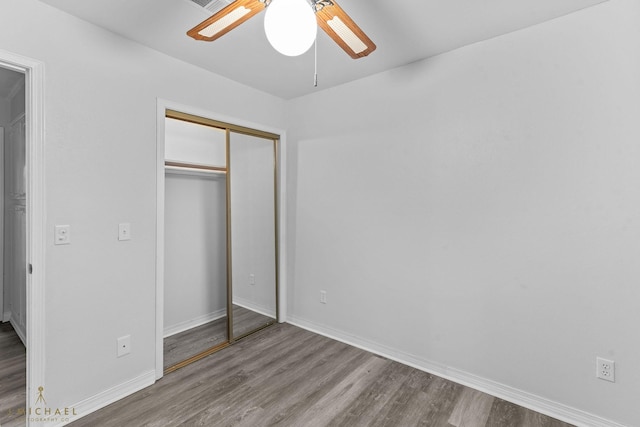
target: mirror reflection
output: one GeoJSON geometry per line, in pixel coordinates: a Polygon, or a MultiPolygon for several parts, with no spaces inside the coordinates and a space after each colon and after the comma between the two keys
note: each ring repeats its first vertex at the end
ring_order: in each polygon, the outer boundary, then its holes
{"type": "Polygon", "coordinates": [[[277,317],[276,295],[277,291],[277,271],[275,193],[275,140],[236,132],[231,132],[229,140],[229,170],[231,227],[230,231],[231,255],[232,296],[233,312],[231,317],[233,338],[237,339],[256,330],[273,323],[277,317]]]}

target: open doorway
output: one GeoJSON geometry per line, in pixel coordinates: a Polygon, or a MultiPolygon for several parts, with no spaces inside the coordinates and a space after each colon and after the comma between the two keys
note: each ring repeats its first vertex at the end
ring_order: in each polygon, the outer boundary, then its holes
{"type": "MultiPolygon", "coordinates": [[[[17,395],[13,395],[8,403],[4,402],[0,416],[0,424],[5,425],[5,417],[17,417],[6,425],[33,425],[24,412],[38,406],[38,391],[47,386],[44,380],[45,355],[44,336],[45,323],[44,284],[45,259],[44,158],[44,66],[41,62],[0,49],[0,65],[4,83],[0,84],[10,98],[9,104],[2,104],[2,157],[1,213],[2,246],[1,302],[0,320],[8,319],[4,326],[16,335],[0,342],[0,349],[22,349],[26,354],[19,357],[25,364],[15,381],[20,381],[17,395]],[[10,274],[19,286],[11,288],[12,296],[5,292],[5,273],[10,274]],[[6,241],[5,234],[11,234],[16,243],[6,241]],[[20,82],[7,84],[6,82],[16,78],[20,82]],[[7,211],[11,212],[12,218],[7,218],[7,211]],[[5,224],[12,229],[6,233],[5,224]],[[18,407],[17,412],[6,409],[18,407]],[[7,164],[12,165],[5,170],[7,164]]],[[[15,379],[3,372],[2,391],[15,379]]],[[[8,364],[0,363],[0,369],[7,369],[8,364]]]]}
{"type": "Polygon", "coordinates": [[[26,160],[26,112],[25,73],[4,68],[0,68],[0,234],[2,242],[0,246],[0,363],[2,367],[3,386],[0,390],[0,426],[20,422],[21,410],[25,405],[26,399],[27,292],[27,244],[26,215],[27,211],[26,160]]]}

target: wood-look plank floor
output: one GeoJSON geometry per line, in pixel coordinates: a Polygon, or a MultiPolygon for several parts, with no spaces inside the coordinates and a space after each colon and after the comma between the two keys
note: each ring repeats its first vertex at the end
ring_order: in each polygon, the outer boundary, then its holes
{"type": "Polygon", "coordinates": [[[8,323],[0,323],[0,426],[7,427],[25,426],[24,416],[19,415],[19,410],[24,410],[26,403],[26,352],[23,344],[11,325],[8,323]]]}
{"type": "Polygon", "coordinates": [[[153,385],[75,422],[71,426],[147,426],[151,427],[180,426],[375,426],[492,427],[565,427],[569,425],[491,396],[347,345],[287,324],[276,324],[244,339],[232,346],[168,375],[153,385]]]}
{"type": "Polygon", "coordinates": [[[269,324],[275,321],[275,319],[234,304],[233,307],[233,324],[234,336],[238,337],[269,324]]]}
{"type": "MultiPolygon", "coordinates": [[[[217,345],[227,342],[227,319],[224,317],[165,338],[163,343],[164,359],[164,369],[188,359],[217,345]]],[[[240,336],[274,321],[273,319],[234,304],[233,308],[234,336],[240,336]]]]}
{"type": "Polygon", "coordinates": [[[164,363],[165,369],[185,360],[206,350],[227,341],[227,319],[225,314],[225,317],[168,337],[163,339],[164,363]]]}

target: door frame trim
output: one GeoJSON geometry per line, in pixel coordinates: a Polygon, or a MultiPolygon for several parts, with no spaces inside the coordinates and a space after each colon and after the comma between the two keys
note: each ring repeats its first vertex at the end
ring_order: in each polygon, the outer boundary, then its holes
{"type": "MultiPolygon", "coordinates": [[[[26,407],[36,407],[37,387],[45,387],[45,362],[46,358],[45,343],[45,255],[46,243],[45,228],[46,224],[44,151],[45,135],[44,106],[44,63],[33,59],[2,50],[0,50],[0,67],[17,71],[25,74],[26,153],[27,223],[27,266],[31,264],[34,268],[31,274],[27,273],[26,305],[27,309],[26,395],[26,407]]],[[[30,425],[29,417],[26,417],[26,426],[30,425]]]]}
{"type": "Polygon", "coordinates": [[[156,380],[162,378],[164,373],[163,362],[164,289],[164,228],[165,188],[164,179],[165,157],[164,153],[165,145],[165,119],[167,109],[180,112],[242,127],[279,135],[277,162],[279,166],[276,190],[278,201],[278,231],[279,251],[278,268],[280,272],[279,283],[279,289],[277,297],[279,310],[277,321],[281,323],[287,320],[286,299],[287,292],[286,279],[287,239],[286,226],[286,131],[281,129],[210,111],[195,107],[185,105],[165,99],[157,98],[156,121],[157,125],[156,142],[156,238],[156,351],[155,364],[156,380]]]}

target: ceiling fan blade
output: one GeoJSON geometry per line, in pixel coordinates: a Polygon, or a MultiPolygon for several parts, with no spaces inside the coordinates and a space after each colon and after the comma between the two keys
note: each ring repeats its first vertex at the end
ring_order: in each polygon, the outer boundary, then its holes
{"type": "Polygon", "coordinates": [[[265,8],[264,0],[236,0],[199,24],[187,32],[187,35],[197,40],[213,41],[230,31],[260,12],[265,8]]]}
{"type": "Polygon", "coordinates": [[[314,6],[316,10],[316,16],[318,24],[329,36],[353,58],[356,59],[367,56],[377,48],[373,42],[334,0],[314,0],[314,6]]]}

